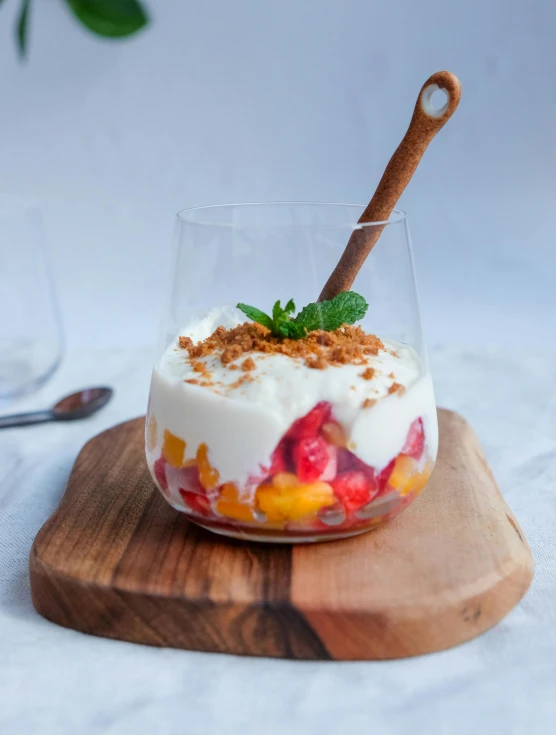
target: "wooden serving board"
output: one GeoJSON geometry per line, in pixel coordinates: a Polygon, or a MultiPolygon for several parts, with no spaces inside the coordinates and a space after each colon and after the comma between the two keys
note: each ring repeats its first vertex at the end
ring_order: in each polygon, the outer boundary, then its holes
{"type": "Polygon", "coordinates": [[[38,612],[56,623],[91,634],[147,644],[226,653],[305,659],[388,659],[441,650],[477,636],[501,620],[525,594],[533,575],[533,559],[521,529],[501,496],[470,426],[456,413],[440,410],[440,453],[433,476],[420,497],[394,520],[366,534],[346,540],[309,545],[275,545],[228,540],[196,527],[168,505],[150,480],[143,453],[143,418],[119,425],[90,440],[78,457],[61,504],[39,532],[32,548],[30,562],[32,598],[38,612]]]}

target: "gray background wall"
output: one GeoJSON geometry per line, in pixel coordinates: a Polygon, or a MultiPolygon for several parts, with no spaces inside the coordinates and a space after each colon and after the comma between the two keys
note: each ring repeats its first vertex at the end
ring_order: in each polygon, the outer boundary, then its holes
{"type": "Polygon", "coordinates": [[[280,0],[217,0],[203,3],[184,0],[145,0],[154,22],[142,35],[121,43],[104,42],[82,31],[59,1],[36,0],[32,9],[29,61],[18,63],[12,39],[16,2],[5,3],[0,10],[0,189],[41,203],[45,210],[53,260],[70,345],[154,342],[168,266],[174,211],[187,206],[226,201],[302,199],[366,202],[406,127],[419,87],[431,72],[447,67],[461,77],[464,93],[457,115],[435,141],[400,204],[408,213],[414,243],[425,322],[431,342],[537,344],[552,328],[556,302],[553,287],[556,258],[554,199],[556,192],[556,48],[556,5],[550,0],[419,0],[280,0]]]}

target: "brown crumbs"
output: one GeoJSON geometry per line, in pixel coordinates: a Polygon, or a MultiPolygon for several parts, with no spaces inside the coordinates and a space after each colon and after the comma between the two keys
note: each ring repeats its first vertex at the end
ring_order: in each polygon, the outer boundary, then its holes
{"type": "Polygon", "coordinates": [[[191,364],[195,372],[201,373],[203,374],[208,372],[208,370],[205,364],[199,361],[192,361],[191,364]]]}
{"type": "Polygon", "coordinates": [[[360,374],[361,377],[366,380],[370,380],[374,377],[375,373],[375,369],[368,367],[360,374]]]}
{"type": "Polygon", "coordinates": [[[191,338],[184,336],[180,336],[179,339],[179,347],[182,349],[188,349],[193,346],[193,342],[191,338]]]}
{"type": "Polygon", "coordinates": [[[393,372],[392,372],[387,376],[391,379],[395,379],[395,376],[393,372]]]}
{"type": "Polygon", "coordinates": [[[363,403],[363,408],[369,408],[375,405],[377,401],[374,399],[367,398],[363,403]]]}
{"type": "Polygon", "coordinates": [[[253,370],[257,367],[254,361],[251,357],[247,357],[243,362],[241,366],[241,369],[245,372],[253,370]]]}
{"type": "Polygon", "coordinates": [[[188,379],[183,382],[196,385],[200,384],[200,381],[197,379],[188,379]]]}
{"type": "Polygon", "coordinates": [[[229,386],[230,389],[234,389],[238,388],[242,385],[249,381],[252,381],[253,379],[251,376],[247,375],[243,375],[237,380],[229,386]]]}
{"type": "Polygon", "coordinates": [[[259,324],[247,322],[231,329],[220,327],[209,337],[195,346],[188,338],[180,338],[180,347],[183,343],[193,361],[219,351],[222,364],[235,368],[231,363],[247,352],[257,352],[265,354],[282,354],[303,360],[308,367],[319,369],[346,364],[354,364],[365,365],[368,356],[377,354],[385,346],[377,336],[368,334],[359,326],[346,325],[331,332],[316,330],[309,333],[305,338],[298,340],[280,339],[272,335],[270,331],[259,324]]]}
{"type": "Polygon", "coordinates": [[[224,349],[221,356],[221,361],[223,365],[225,365],[235,360],[241,356],[243,352],[242,347],[238,344],[231,344],[224,349]]]}
{"type": "Polygon", "coordinates": [[[390,387],[388,391],[389,395],[398,392],[401,396],[406,391],[405,387],[397,382],[393,382],[390,387]]]}
{"type": "Polygon", "coordinates": [[[310,356],[306,358],[305,363],[309,368],[322,370],[326,369],[328,365],[326,361],[323,356],[314,355],[316,356],[310,356]]]}

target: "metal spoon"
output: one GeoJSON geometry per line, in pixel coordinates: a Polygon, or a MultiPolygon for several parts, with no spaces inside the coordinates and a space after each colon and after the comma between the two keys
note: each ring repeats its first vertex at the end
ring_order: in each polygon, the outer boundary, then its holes
{"type": "Polygon", "coordinates": [[[64,421],[85,418],[93,414],[106,405],[113,395],[113,389],[106,387],[97,387],[83,390],[65,397],[48,410],[18,414],[0,417],[0,428],[15,427],[51,421],[64,421]]]}

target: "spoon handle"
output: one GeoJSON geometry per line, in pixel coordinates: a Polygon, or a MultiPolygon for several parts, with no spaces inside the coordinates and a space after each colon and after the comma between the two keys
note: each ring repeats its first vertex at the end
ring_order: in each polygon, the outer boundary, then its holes
{"type": "Polygon", "coordinates": [[[448,121],[459,104],[461,93],[460,82],[455,75],[447,71],[441,71],[432,75],[424,84],[419,94],[407,132],[391,158],[372,198],[359,220],[358,224],[378,222],[376,227],[354,229],[352,234],[338,264],[332,273],[319,297],[319,301],[331,299],[341,292],[350,289],[363,263],[382,233],[383,228],[398,200],[414,173],[428,145],[437,133],[448,121]],[[432,94],[439,89],[443,90],[447,97],[446,103],[439,109],[434,109],[431,103],[432,94]]]}
{"type": "Polygon", "coordinates": [[[46,411],[41,411],[10,415],[6,416],[0,416],[0,428],[5,428],[22,426],[46,422],[52,420],[53,416],[51,410],[44,410],[46,411]]]}

